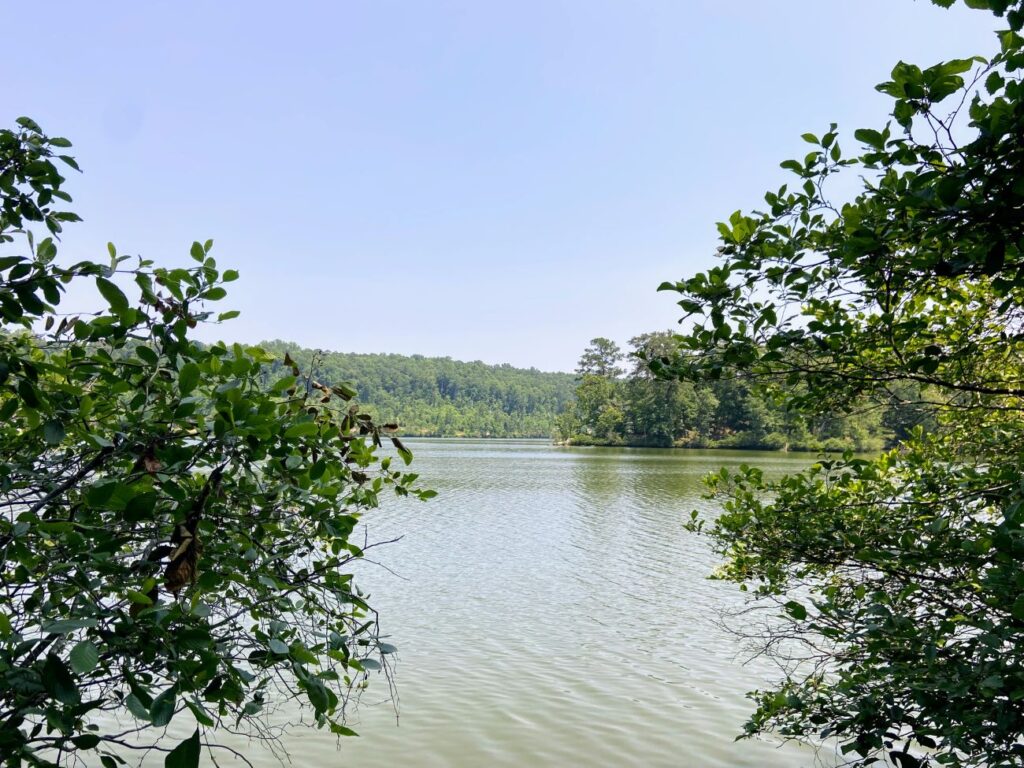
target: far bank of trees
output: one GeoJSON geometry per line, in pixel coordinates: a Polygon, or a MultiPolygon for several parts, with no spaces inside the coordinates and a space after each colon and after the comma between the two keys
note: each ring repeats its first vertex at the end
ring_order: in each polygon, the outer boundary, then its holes
{"type": "Polygon", "coordinates": [[[413,355],[341,353],[311,350],[286,341],[267,341],[260,346],[278,359],[268,369],[268,382],[279,374],[285,354],[322,381],[350,382],[358,402],[381,423],[396,424],[404,436],[522,438],[554,438],[567,444],[814,451],[877,451],[903,437],[925,417],[915,405],[922,393],[903,384],[884,406],[875,402],[838,408],[823,405],[810,420],[769,395],[749,377],[726,376],[714,381],[693,382],[655,378],[647,361],[672,356],[679,338],[667,331],[643,334],[630,340],[630,349],[623,350],[610,340],[596,337],[582,354],[575,374],[413,355]]]}
{"type": "Polygon", "coordinates": [[[514,368],[509,364],[498,365],[413,355],[319,352],[282,341],[270,341],[260,346],[282,358],[286,352],[300,365],[312,370],[325,381],[347,381],[353,383],[359,403],[383,423],[397,423],[402,435],[453,437],[550,438],[557,417],[572,406],[575,381],[573,374],[514,368]]]}
{"type": "Polygon", "coordinates": [[[700,382],[655,379],[646,361],[672,355],[679,343],[672,332],[653,332],[632,338],[628,354],[606,338],[594,338],[579,360],[575,403],[557,419],[557,436],[573,445],[608,445],[702,447],[778,450],[874,451],[884,448],[891,440],[902,436],[924,417],[910,405],[899,407],[900,400],[910,403],[920,398],[909,392],[886,407],[868,403],[841,411],[825,408],[811,418],[793,411],[757,388],[751,379],[734,376],[700,382]]]}

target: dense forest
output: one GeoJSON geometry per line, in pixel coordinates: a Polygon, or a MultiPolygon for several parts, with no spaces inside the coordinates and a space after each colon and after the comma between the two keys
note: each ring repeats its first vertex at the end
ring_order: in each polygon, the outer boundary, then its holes
{"type": "Polygon", "coordinates": [[[575,375],[415,355],[342,353],[308,349],[279,339],[260,345],[278,358],[268,373],[272,379],[285,354],[326,384],[349,382],[356,391],[359,404],[380,421],[397,423],[402,435],[455,437],[554,438],[566,444],[735,448],[775,450],[879,450],[923,419],[912,407],[899,407],[896,398],[884,405],[869,402],[847,414],[825,409],[812,420],[788,411],[742,377],[703,383],[658,380],[643,359],[671,353],[674,348],[672,332],[656,332],[633,337],[629,354],[607,339],[595,338],[581,356],[575,375]]]}
{"type": "Polygon", "coordinates": [[[458,437],[550,437],[557,417],[569,408],[574,396],[575,378],[572,374],[543,372],[536,369],[520,369],[507,365],[488,365],[481,362],[461,362],[450,359],[390,354],[362,354],[315,351],[277,340],[260,344],[263,348],[281,358],[286,352],[301,366],[326,383],[350,382],[357,391],[357,399],[366,410],[383,422],[397,422],[403,435],[458,437]]]}
{"type": "Polygon", "coordinates": [[[643,334],[630,340],[632,354],[626,355],[612,340],[594,338],[579,360],[576,399],[572,407],[558,417],[556,431],[561,440],[572,445],[611,445],[701,447],[783,450],[878,451],[920,423],[927,427],[927,416],[912,405],[919,399],[914,392],[903,398],[894,395],[884,403],[866,402],[844,414],[827,408],[810,418],[783,408],[746,378],[734,377],[705,382],[667,381],[655,378],[645,360],[674,354],[678,346],[671,331],[643,334]]]}

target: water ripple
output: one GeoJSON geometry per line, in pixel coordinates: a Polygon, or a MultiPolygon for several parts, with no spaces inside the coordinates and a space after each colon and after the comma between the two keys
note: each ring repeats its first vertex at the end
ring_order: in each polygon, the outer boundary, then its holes
{"type": "MultiPolygon", "coordinates": [[[[705,579],[715,560],[704,542],[681,527],[692,508],[708,509],[699,479],[721,464],[755,461],[769,471],[797,466],[806,459],[773,455],[556,448],[541,442],[419,440],[413,444],[420,480],[441,494],[429,504],[393,503],[366,519],[370,538],[404,537],[375,556],[400,576],[363,564],[358,575],[382,612],[383,628],[399,648],[397,681],[401,702],[398,726],[391,705],[371,706],[368,693],[354,724],[364,737],[340,742],[320,732],[298,734],[287,744],[297,765],[466,767],[489,766],[798,766],[814,762],[808,750],[757,740],[733,742],[750,708],[744,693],[764,683],[766,668],[740,665],[735,640],[716,625],[721,608],[740,604],[733,587],[705,579]]],[[[248,755],[258,767],[275,764],[269,756],[248,755]]]]}

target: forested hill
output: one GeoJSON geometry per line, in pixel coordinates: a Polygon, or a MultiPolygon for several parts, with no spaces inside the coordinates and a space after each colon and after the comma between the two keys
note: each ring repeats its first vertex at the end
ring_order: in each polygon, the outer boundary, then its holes
{"type": "Polygon", "coordinates": [[[488,365],[481,362],[463,362],[450,359],[390,354],[366,354],[314,351],[286,342],[276,340],[260,343],[265,350],[283,356],[286,351],[305,370],[315,367],[315,377],[326,383],[346,381],[356,386],[360,403],[382,422],[396,421],[404,435],[487,437],[551,437],[557,415],[565,411],[574,398],[575,378],[573,374],[514,368],[509,365],[488,365]]]}

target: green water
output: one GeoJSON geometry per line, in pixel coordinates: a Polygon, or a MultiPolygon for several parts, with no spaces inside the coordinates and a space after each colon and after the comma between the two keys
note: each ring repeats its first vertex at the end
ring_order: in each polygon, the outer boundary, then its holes
{"type": "MultiPolygon", "coordinates": [[[[715,560],[704,540],[683,531],[682,522],[693,508],[713,511],[702,497],[701,477],[722,465],[754,464],[772,473],[804,467],[812,457],[770,453],[554,447],[543,442],[419,440],[412,444],[421,479],[441,494],[429,503],[394,503],[365,518],[369,540],[404,538],[373,553],[380,565],[361,564],[358,577],[381,612],[382,628],[396,646],[397,721],[384,679],[376,676],[351,719],[362,738],[337,741],[327,733],[302,729],[282,741],[298,766],[532,766],[799,766],[828,758],[808,749],[761,740],[734,742],[750,706],[744,695],[774,673],[768,665],[745,665],[737,639],[717,625],[721,611],[740,606],[742,597],[733,586],[706,580],[715,560]]],[[[239,744],[256,766],[276,765],[274,758],[252,745],[239,744]]]]}

